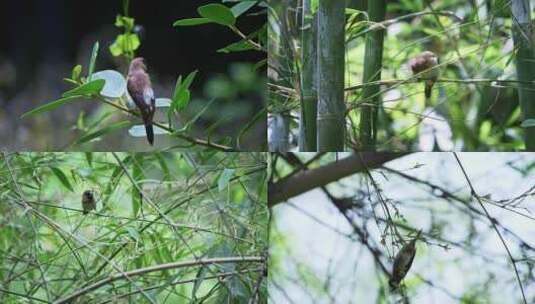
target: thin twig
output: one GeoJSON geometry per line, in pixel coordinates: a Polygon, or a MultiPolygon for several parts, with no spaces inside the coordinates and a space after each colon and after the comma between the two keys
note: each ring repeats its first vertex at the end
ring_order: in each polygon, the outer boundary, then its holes
{"type": "MultiPolygon", "coordinates": [[[[177,137],[184,140],[196,145],[203,146],[226,152],[237,151],[237,149],[215,143],[210,142],[206,140],[196,138],[187,136],[179,133],[175,131],[175,130],[164,124],[158,123],[160,122],[153,121],[153,125],[158,127],[168,132],[173,136],[177,137]]],[[[100,96],[99,95],[99,99],[104,103],[116,108],[124,112],[139,118],[141,118],[140,114],[136,112],[123,107],[119,105],[114,102],[100,96]]]]}
{"type": "MultiPolygon", "coordinates": [[[[440,78],[435,81],[438,83],[462,83],[466,84],[479,83],[490,83],[494,82],[498,84],[499,83],[519,83],[532,84],[535,82],[531,81],[512,80],[506,79],[493,79],[485,78],[463,79],[440,78]]],[[[343,90],[347,91],[351,91],[360,89],[365,87],[379,84],[380,85],[395,85],[415,83],[425,81],[417,78],[412,77],[407,79],[389,79],[371,82],[358,84],[348,87],[343,90]]]]}
{"type": "Polygon", "coordinates": [[[488,218],[506,250],[515,272],[516,277],[520,288],[524,303],[527,304],[527,300],[524,291],[520,277],[519,272],[516,265],[516,262],[497,226],[498,221],[490,215],[482,202],[480,197],[476,192],[467,174],[467,173],[458,156],[457,153],[453,152],[456,160],[460,167],[471,190],[471,195],[475,197],[478,202],[488,218]]]}

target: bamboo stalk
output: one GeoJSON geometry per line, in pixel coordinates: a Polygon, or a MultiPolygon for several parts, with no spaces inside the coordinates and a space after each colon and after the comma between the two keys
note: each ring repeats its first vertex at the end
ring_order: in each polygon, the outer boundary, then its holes
{"type": "MultiPolygon", "coordinates": [[[[513,20],[513,37],[515,48],[517,49],[516,58],[516,62],[517,78],[523,82],[518,83],[518,89],[520,105],[522,113],[523,120],[531,119],[535,119],[535,85],[526,83],[535,80],[535,54],[532,33],[532,29],[530,21],[530,4],[529,0],[512,0],[511,4],[513,20]]],[[[535,151],[535,126],[530,127],[526,126],[524,135],[525,141],[525,148],[529,151],[535,151]]]]}
{"type": "Polygon", "coordinates": [[[318,105],[317,124],[318,140],[317,145],[318,151],[344,151],[345,129],[344,79],[345,23],[345,1],[335,0],[320,0],[318,8],[318,34],[317,38],[318,60],[318,105]]]}
{"type": "MultiPolygon", "coordinates": [[[[380,86],[378,85],[366,86],[362,92],[362,99],[370,101],[370,105],[363,105],[360,118],[360,137],[362,150],[371,151],[375,150],[377,131],[377,122],[378,110],[381,103],[380,86]]],[[[363,83],[376,82],[381,79],[381,75],[384,35],[384,29],[373,31],[366,34],[365,59],[363,75],[363,83]]],[[[380,22],[384,21],[386,8],[386,0],[368,0],[368,14],[371,22],[380,22]]]]}
{"type": "Polygon", "coordinates": [[[299,150],[311,152],[317,150],[317,129],[316,125],[317,107],[317,96],[316,87],[314,82],[315,78],[315,70],[317,58],[316,46],[317,20],[312,14],[311,5],[311,0],[303,0],[302,15],[301,40],[301,60],[302,64],[301,75],[301,111],[299,137],[299,150]]]}

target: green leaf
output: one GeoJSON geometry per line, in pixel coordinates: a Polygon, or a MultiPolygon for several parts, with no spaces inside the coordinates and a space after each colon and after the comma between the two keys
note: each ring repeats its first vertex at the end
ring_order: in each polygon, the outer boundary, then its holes
{"type": "Polygon", "coordinates": [[[232,14],[233,12],[234,17],[238,17],[247,11],[254,6],[257,2],[258,1],[242,1],[231,8],[232,14]]]}
{"type": "Polygon", "coordinates": [[[138,35],[134,33],[130,33],[128,34],[124,34],[118,35],[114,43],[110,45],[109,49],[112,55],[116,57],[129,52],[134,51],[138,49],[140,45],[140,41],[138,35]]]}
{"type": "Polygon", "coordinates": [[[63,186],[69,190],[69,191],[74,192],[74,191],[67,177],[63,172],[62,170],[56,167],[51,167],[51,169],[53,173],[63,185],[63,186]]]}
{"type": "Polygon", "coordinates": [[[62,97],[67,97],[84,95],[88,95],[99,94],[105,84],[105,80],[101,79],[96,79],[98,80],[91,81],[77,87],[64,93],[63,93],[62,97]]]}
{"type": "Polygon", "coordinates": [[[82,66],[81,65],[77,65],[72,69],[71,79],[75,81],[79,81],[82,70],[82,66]]]}
{"type": "Polygon", "coordinates": [[[198,13],[203,17],[207,18],[216,23],[227,26],[232,26],[235,24],[236,20],[232,12],[229,8],[224,5],[220,4],[208,4],[198,8],[198,13]]]}
{"type": "Polygon", "coordinates": [[[241,41],[236,42],[229,45],[223,48],[217,50],[217,52],[221,53],[225,53],[238,52],[251,50],[256,48],[248,41],[246,40],[241,40],[241,41]]]}
{"type": "Polygon", "coordinates": [[[120,15],[117,15],[116,17],[115,26],[119,28],[125,28],[126,32],[130,32],[133,30],[134,26],[134,19],[132,18],[120,15]]]}
{"type": "Polygon", "coordinates": [[[176,95],[174,100],[172,109],[177,112],[182,110],[186,107],[189,102],[191,95],[190,97],[191,94],[189,90],[181,90],[176,95]]]}
{"type": "Polygon", "coordinates": [[[88,74],[87,78],[89,82],[90,81],[95,67],[96,59],[98,54],[99,48],[99,43],[100,42],[96,41],[93,47],[92,54],[90,60],[88,74]]]}
{"type": "Polygon", "coordinates": [[[183,82],[180,75],[177,81],[173,95],[171,109],[173,111],[180,111],[184,109],[188,105],[190,98],[190,93],[189,89],[198,71],[196,70],[188,75],[183,82]]]}
{"type": "Polygon", "coordinates": [[[530,118],[532,119],[528,119],[524,120],[521,124],[521,127],[526,128],[535,127],[535,119],[530,118]]]}
{"type": "Polygon", "coordinates": [[[120,129],[128,127],[131,125],[131,121],[122,121],[110,125],[96,131],[85,135],[76,141],[76,144],[81,144],[92,140],[96,138],[114,131],[120,129]]]}
{"type": "Polygon", "coordinates": [[[184,19],[178,20],[173,23],[173,26],[193,26],[211,23],[213,22],[210,19],[206,18],[190,18],[188,19],[184,19]]]}
{"type": "Polygon", "coordinates": [[[188,75],[184,81],[182,87],[186,89],[189,89],[198,71],[196,70],[188,74],[188,75]]]}
{"type": "Polygon", "coordinates": [[[235,170],[236,169],[231,169],[225,168],[218,180],[218,187],[219,191],[226,189],[227,185],[228,185],[230,180],[234,174],[235,170]]]}
{"type": "Polygon", "coordinates": [[[57,108],[75,99],[81,98],[84,96],[71,96],[63,98],[62,98],[46,104],[42,106],[36,108],[23,114],[20,119],[33,115],[49,111],[57,108]]]}

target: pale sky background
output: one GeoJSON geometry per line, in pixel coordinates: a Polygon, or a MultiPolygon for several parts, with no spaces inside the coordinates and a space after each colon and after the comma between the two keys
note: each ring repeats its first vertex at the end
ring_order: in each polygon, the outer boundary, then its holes
{"type": "MultiPolygon", "coordinates": [[[[376,303],[379,293],[379,280],[386,280],[385,276],[377,270],[369,252],[360,246],[359,242],[352,241],[338,232],[351,234],[352,230],[342,216],[332,205],[320,190],[313,190],[290,200],[293,204],[337,231],[317,222],[299,210],[286,204],[281,204],[273,209],[272,259],[282,267],[270,268],[270,276],[295,303],[376,303]],[[306,284],[303,277],[298,277],[297,266],[313,274],[317,280],[311,280],[306,284]],[[273,239],[282,235],[284,245],[273,239]],[[330,291],[329,295],[316,291],[323,289],[330,291]]],[[[494,230],[489,227],[489,220],[475,220],[476,237],[471,241],[475,248],[475,253],[468,253],[464,249],[453,246],[447,251],[437,245],[418,242],[417,255],[405,282],[414,287],[407,290],[412,303],[459,303],[458,297],[469,292],[483,294],[475,298],[485,303],[521,303],[521,296],[514,272],[504,248],[494,230]],[[415,273],[435,284],[434,288],[417,279],[415,273]],[[494,275],[494,279],[487,287],[481,283],[494,275]],[[481,298],[488,294],[490,299],[481,298]]],[[[383,190],[385,198],[393,200],[410,225],[429,232],[432,215],[435,222],[445,225],[442,236],[451,241],[464,241],[469,233],[468,217],[450,203],[430,196],[428,188],[407,181],[387,172],[383,175],[374,170],[373,176],[383,190]]],[[[506,164],[511,162],[515,167],[524,168],[527,163],[535,164],[535,153],[460,153],[459,156],[478,194],[489,195],[492,200],[510,199],[527,191],[535,185],[534,170],[526,177],[506,164]]],[[[456,195],[467,198],[471,192],[452,153],[415,153],[387,163],[387,166],[443,187],[456,195]],[[412,168],[418,164],[424,165],[418,168],[412,168]]],[[[510,229],[530,245],[535,247],[535,221],[491,205],[487,203],[486,208],[501,224],[510,229]]],[[[329,185],[329,189],[336,195],[353,193],[361,184],[362,175],[358,174],[329,185]]],[[[533,195],[524,199],[519,206],[527,209],[516,209],[535,218],[535,190],[531,189],[533,195]]],[[[288,303],[282,292],[273,285],[269,285],[270,303],[288,303]]],[[[535,303],[535,281],[524,285],[528,303],[535,303]]],[[[367,223],[374,245],[379,247],[377,224],[372,220],[367,223]]],[[[513,238],[502,232],[515,258],[519,251],[513,238]]],[[[522,275],[527,273],[526,264],[516,263],[522,275]]],[[[384,256],[383,263],[391,269],[391,262],[384,256]]],[[[392,254],[392,246],[387,242],[388,251],[392,254]]],[[[477,202],[473,200],[473,206],[481,210],[477,202]]],[[[375,212],[382,217],[382,211],[376,208],[375,212]]],[[[342,159],[346,154],[338,154],[342,159]]]]}

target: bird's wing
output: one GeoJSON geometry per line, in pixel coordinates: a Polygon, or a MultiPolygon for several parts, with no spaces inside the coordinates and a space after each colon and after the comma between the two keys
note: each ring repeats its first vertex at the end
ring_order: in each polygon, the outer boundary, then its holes
{"type": "Polygon", "coordinates": [[[143,92],[143,99],[147,105],[151,106],[155,101],[153,89],[150,87],[146,87],[143,92]]]}
{"type": "Polygon", "coordinates": [[[415,251],[413,251],[411,256],[410,258],[404,266],[405,266],[404,269],[404,274],[405,276],[407,272],[408,272],[412,265],[415,255],[415,251]]]}
{"type": "Polygon", "coordinates": [[[401,279],[405,277],[411,266],[414,259],[415,254],[415,250],[411,250],[410,245],[405,245],[400,251],[394,260],[393,273],[394,276],[401,279]]]}

